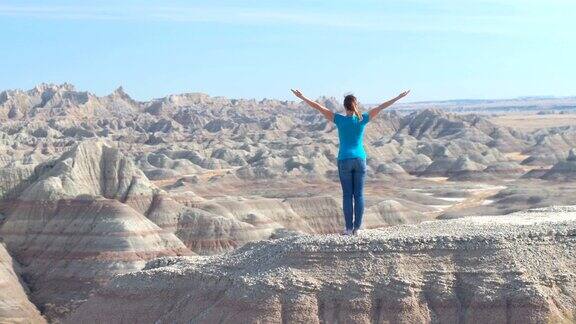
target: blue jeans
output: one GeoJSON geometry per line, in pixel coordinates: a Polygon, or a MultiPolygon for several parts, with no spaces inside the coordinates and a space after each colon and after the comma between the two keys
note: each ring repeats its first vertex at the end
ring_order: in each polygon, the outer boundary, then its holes
{"type": "Polygon", "coordinates": [[[343,193],[343,210],[345,219],[346,229],[360,229],[362,222],[364,207],[364,186],[366,171],[366,160],[361,158],[351,158],[349,159],[338,160],[338,171],[343,193]]]}

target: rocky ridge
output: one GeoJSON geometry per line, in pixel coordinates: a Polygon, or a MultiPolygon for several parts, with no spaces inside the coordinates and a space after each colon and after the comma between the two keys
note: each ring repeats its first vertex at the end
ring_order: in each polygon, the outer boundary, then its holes
{"type": "Polygon", "coordinates": [[[573,321],[576,308],[576,239],[576,206],[532,210],[503,217],[480,217],[397,226],[384,229],[368,230],[356,237],[306,235],[249,244],[229,254],[211,257],[165,258],[150,262],[144,270],[117,277],[82,306],[69,318],[69,322],[101,322],[118,323],[129,320],[144,322],[199,323],[228,322],[310,322],[401,323],[412,322],[535,323],[573,321]]]}
{"type": "MultiPolygon", "coordinates": [[[[334,159],[337,152],[337,141],[334,126],[310,109],[304,109],[301,103],[267,99],[261,101],[208,96],[200,93],[179,94],[144,102],[133,100],[121,87],[108,96],[99,97],[88,92],[78,91],[70,84],[56,85],[42,84],[31,90],[6,90],[0,96],[0,138],[4,143],[0,165],[19,163],[35,164],[67,151],[74,142],[97,137],[113,141],[125,153],[133,158],[150,179],[171,179],[202,171],[230,171],[222,178],[248,179],[309,176],[314,177],[333,177],[334,159]]],[[[436,109],[423,109],[404,116],[393,112],[375,121],[367,131],[366,149],[370,158],[368,164],[372,173],[385,177],[405,174],[444,176],[462,176],[457,158],[466,158],[475,164],[472,177],[481,178],[490,174],[488,167],[495,163],[507,165],[510,170],[519,170],[517,161],[506,158],[505,153],[520,152],[529,156],[522,164],[531,165],[551,165],[566,158],[566,152],[576,144],[573,129],[542,130],[530,135],[493,124],[481,115],[455,115],[436,109]]],[[[335,98],[319,98],[321,102],[339,112],[342,108],[335,98]]]]}

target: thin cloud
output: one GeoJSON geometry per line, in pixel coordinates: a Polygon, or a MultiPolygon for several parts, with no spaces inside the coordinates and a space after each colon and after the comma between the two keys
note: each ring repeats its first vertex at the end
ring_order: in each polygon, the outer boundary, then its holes
{"type": "Polygon", "coordinates": [[[162,21],[230,24],[249,25],[299,25],[329,28],[341,28],[371,31],[410,32],[453,32],[499,34],[510,32],[508,27],[526,23],[533,23],[524,17],[518,16],[491,16],[424,14],[380,14],[375,13],[361,14],[357,13],[353,14],[321,13],[308,11],[270,10],[258,8],[226,7],[151,6],[147,7],[137,6],[50,6],[0,5],[0,16],[22,17],[38,19],[71,20],[109,20],[132,21],[162,21]]]}

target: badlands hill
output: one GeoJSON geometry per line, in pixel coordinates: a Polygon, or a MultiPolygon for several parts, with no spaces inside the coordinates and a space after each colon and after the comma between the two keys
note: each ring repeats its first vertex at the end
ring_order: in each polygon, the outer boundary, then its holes
{"type": "Polygon", "coordinates": [[[139,269],[149,260],[159,256],[184,255],[191,253],[176,236],[163,230],[144,216],[154,198],[153,187],[141,172],[115,150],[99,143],[86,143],[81,144],[54,161],[39,165],[29,177],[30,185],[22,187],[21,192],[9,194],[14,198],[4,200],[0,206],[0,213],[4,216],[0,228],[0,236],[10,252],[20,264],[35,303],[49,316],[58,316],[65,314],[77,304],[82,302],[92,290],[98,287],[116,274],[139,269]]]}
{"type": "Polygon", "coordinates": [[[458,220],[429,222],[411,226],[401,226],[367,231],[358,237],[308,235],[249,244],[229,254],[211,257],[165,258],[150,262],[144,270],[120,276],[94,295],[69,318],[68,322],[99,323],[145,322],[150,323],[445,323],[557,323],[574,321],[576,312],[576,207],[559,207],[522,212],[504,217],[476,217],[458,220]]]}

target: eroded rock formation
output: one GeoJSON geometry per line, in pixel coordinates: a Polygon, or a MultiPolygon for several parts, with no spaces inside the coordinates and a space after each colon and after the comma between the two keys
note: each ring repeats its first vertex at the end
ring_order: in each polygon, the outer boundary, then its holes
{"type": "MultiPolygon", "coordinates": [[[[230,176],[245,180],[286,177],[333,177],[337,144],[334,125],[325,120],[315,112],[293,101],[228,99],[196,93],[173,95],[145,102],[135,101],[120,88],[108,96],[100,97],[88,92],[78,91],[70,84],[56,85],[42,84],[28,91],[10,90],[2,92],[0,103],[0,135],[10,147],[2,148],[8,153],[13,155],[16,161],[26,159],[30,162],[42,162],[55,154],[64,152],[76,141],[99,137],[114,141],[124,152],[128,152],[151,180],[170,179],[208,170],[230,170],[230,176]]],[[[467,166],[474,166],[474,173],[483,173],[486,168],[495,163],[513,162],[504,153],[523,151],[529,156],[525,164],[554,163],[565,158],[564,151],[576,142],[571,129],[541,131],[535,135],[522,133],[509,128],[495,125],[480,115],[455,115],[436,109],[424,109],[405,116],[392,112],[373,122],[366,132],[366,148],[369,157],[368,166],[373,174],[385,177],[402,176],[406,173],[448,176],[461,176],[462,163],[457,158],[468,158],[467,166]]],[[[318,99],[339,113],[343,109],[335,98],[318,99]]],[[[14,161],[8,158],[6,164],[14,161]]]]}

